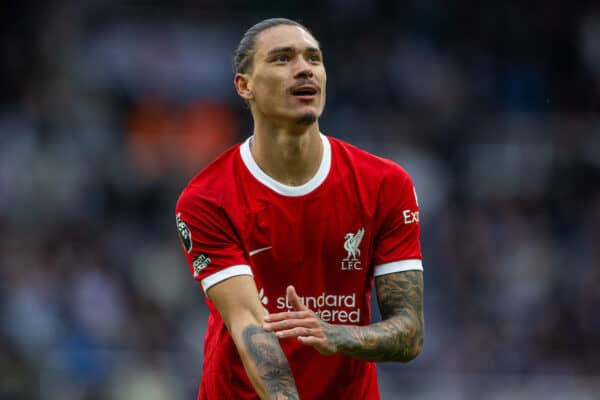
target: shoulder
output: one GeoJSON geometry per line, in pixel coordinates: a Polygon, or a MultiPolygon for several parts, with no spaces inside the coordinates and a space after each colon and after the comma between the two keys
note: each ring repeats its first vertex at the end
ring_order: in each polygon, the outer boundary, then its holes
{"type": "Polygon", "coordinates": [[[202,204],[210,203],[214,206],[220,206],[228,193],[234,185],[234,181],[236,176],[236,169],[240,161],[239,150],[241,144],[237,144],[231,147],[210,163],[191,179],[182,191],[178,198],[176,206],[177,210],[194,208],[202,204]]]}
{"type": "Polygon", "coordinates": [[[342,140],[328,136],[334,153],[340,158],[346,160],[356,174],[369,180],[381,184],[402,184],[411,183],[411,178],[407,171],[395,161],[378,156],[342,140]]]}

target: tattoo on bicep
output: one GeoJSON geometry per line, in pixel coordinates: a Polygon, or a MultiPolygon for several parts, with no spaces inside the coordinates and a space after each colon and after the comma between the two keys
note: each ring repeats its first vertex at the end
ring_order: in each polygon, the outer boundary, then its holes
{"type": "Polygon", "coordinates": [[[259,371],[260,377],[264,383],[266,388],[270,395],[277,399],[298,399],[297,390],[291,369],[285,356],[279,344],[277,337],[272,333],[264,331],[261,327],[254,325],[250,325],[243,330],[242,334],[243,340],[249,355],[259,371]]]}

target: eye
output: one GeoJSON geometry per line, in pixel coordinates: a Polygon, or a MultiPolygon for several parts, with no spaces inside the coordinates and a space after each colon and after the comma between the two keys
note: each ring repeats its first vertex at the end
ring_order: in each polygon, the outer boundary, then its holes
{"type": "Polygon", "coordinates": [[[317,54],[312,54],[308,56],[308,60],[311,62],[317,63],[321,61],[321,59],[319,55],[317,54]]]}
{"type": "Polygon", "coordinates": [[[275,56],[273,60],[276,62],[283,63],[287,62],[291,59],[290,58],[288,55],[284,54],[280,54],[276,56],[275,56]]]}

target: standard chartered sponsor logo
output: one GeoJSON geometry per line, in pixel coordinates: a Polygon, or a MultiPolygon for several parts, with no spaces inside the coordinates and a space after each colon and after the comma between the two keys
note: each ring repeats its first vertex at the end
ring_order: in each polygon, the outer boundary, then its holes
{"type": "MultiPolygon", "coordinates": [[[[360,320],[361,309],[356,306],[356,292],[349,295],[337,295],[324,293],[317,296],[308,296],[300,297],[301,301],[309,308],[315,312],[320,318],[326,322],[353,323],[358,323],[360,320]]],[[[292,309],[287,297],[278,297],[276,301],[276,306],[278,310],[292,309]]]]}

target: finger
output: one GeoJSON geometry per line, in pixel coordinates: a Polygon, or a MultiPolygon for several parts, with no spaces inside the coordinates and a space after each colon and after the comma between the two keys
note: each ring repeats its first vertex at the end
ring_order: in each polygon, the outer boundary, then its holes
{"type": "Polygon", "coordinates": [[[308,310],[303,311],[292,311],[272,314],[264,316],[264,320],[268,322],[275,322],[284,320],[289,319],[299,319],[312,317],[312,313],[308,310]]]}
{"type": "Polygon", "coordinates": [[[275,332],[275,334],[278,338],[282,339],[293,338],[303,336],[307,336],[311,337],[312,332],[314,331],[309,328],[303,327],[296,327],[294,328],[275,332]]]}
{"type": "Polygon", "coordinates": [[[308,310],[308,309],[302,302],[297,294],[293,285],[289,285],[287,288],[286,292],[288,300],[291,306],[297,311],[308,310]]]}
{"type": "Polygon", "coordinates": [[[263,328],[267,331],[274,332],[279,331],[301,327],[311,329],[316,329],[320,328],[318,322],[313,318],[309,319],[307,318],[305,319],[287,319],[282,321],[263,324],[263,328]]]}
{"type": "Polygon", "coordinates": [[[326,355],[330,355],[335,354],[335,350],[334,350],[328,345],[327,341],[321,338],[317,338],[312,336],[300,336],[296,338],[300,343],[306,346],[310,346],[314,348],[322,354],[326,355]]]}
{"type": "Polygon", "coordinates": [[[324,339],[312,336],[298,336],[297,338],[300,343],[307,346],[314,346],[321,345],[324,339]]]}
{"type": "Polygon", "coordinates": [[[292,319],[284,320],[279,322],[263,324],[263,328],[267,331],[273,332],[287,330],[303,326],[302,320],[292,319]]]}

